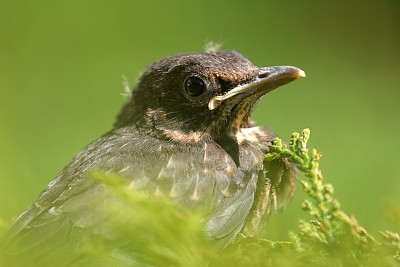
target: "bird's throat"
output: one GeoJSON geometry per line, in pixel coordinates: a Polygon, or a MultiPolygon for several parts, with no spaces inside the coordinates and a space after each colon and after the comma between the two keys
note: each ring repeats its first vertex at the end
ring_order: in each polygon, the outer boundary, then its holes
{"type": "Polygon", "coordinates": [[[229,126],[228,127],[229,131],[234,135],[239,132],[242,128],[246,128],[250,127],[250,116],[252,112],[254,106],[259,97],[255,96],[251,96],[247,98],[246,98],[237,104],[232,108],[231,115],[228,121],[229,126]]]}

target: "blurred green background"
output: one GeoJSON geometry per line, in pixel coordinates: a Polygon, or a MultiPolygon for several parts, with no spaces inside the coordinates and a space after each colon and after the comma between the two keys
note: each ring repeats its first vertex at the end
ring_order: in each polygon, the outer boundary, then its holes
{"type": "MultiPolygon", "coordinates": [[[[318,148],[323,154],[322,169],[327,182],[333,183],[344,210],[355,215],[367,229],[374,233],[378,230],[394,227],[384,216],[387,205],[400,204],[400,120],[400,84],[400,2],[396,0],[368,1],[319,1],[315,0],[281,1],[139,1],[132,0],[100,1],[77,0],[61,1],[39,0],[9,1],[0,0],[0,217],[8,223],[23,211],[80,149],[110,129],[116,114],[124,102],[122,77],[126,76],[132,87],[145,66],[155,60],[175,53],[201,51],[207,41],[220,42],[223,49],[235,49],[259,66],[276,65],[294,65],[306,70],[307,77],[269,94],[260,102],[253,117],[258,124],[267,126],[287,141],[291,132],[310,127],[312,134],[310,146],[318,148]]],[[[299,187],[298,194],[285,212],[274,217],[267,228],[267,236],[271,239],[287,239],[287,230],[297,230],[297,220],[303,216],[299,206],[304,196],[299,187]]]]}

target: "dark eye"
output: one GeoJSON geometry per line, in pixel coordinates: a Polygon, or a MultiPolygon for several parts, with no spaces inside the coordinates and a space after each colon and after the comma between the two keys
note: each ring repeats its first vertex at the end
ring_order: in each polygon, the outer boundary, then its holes
{"type": "Polygon", "coordinates": [[[202,94],[206,90],[206,86],[204,82],[201,78],[193,76],[188,78],[187,78],[185,82],[185,89],[187,93],[191,96],[198,96],[202,94]]]}

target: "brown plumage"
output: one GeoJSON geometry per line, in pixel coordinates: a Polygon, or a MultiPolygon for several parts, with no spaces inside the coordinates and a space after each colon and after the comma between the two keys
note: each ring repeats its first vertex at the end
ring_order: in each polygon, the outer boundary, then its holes
{"type": "MultiPolygon", "coordinates": [[[[302,71],[293,67],[276,67],[258,68],[235,51],[221,51],[178,55],[164,58],[150,65],[143,74],[131,98],[122,109],[112,130],[82,150],[61,172],[41,194],[37,201],[23,213],[2,236],[0,246],[4,256],[16,259],[18,263],[28,263],[30,267],[53,262],[54,257],[62,253],[67,256],[56,266],[85,266],[85,261],[74,254],[83,242],[94,237],[110,238],[110,229],[104,229],[104,222],[108,220],[100,208],[108,202],[107,187],[87,178],[92,171],[100,170],[114,173],[126,179],[127,187],[148,192],[150,197],[161,195],[167,196],[178,205],[189,207],[204,207],[207,213],[205,233],[223,248],[232,243],[239,233],[252,236],[257,234],[268,215],[288,202],[293,197],[295,172],[291,164],[281,159],[264,165],[263,159],[275,135],[260,127],[254,127],[249,119],[253,106],[260,97],[271,90],[304,75],[302,71]]],[[[110,255],[121,248],[116,241],[114,247],[110,249],[110,255]]]]}

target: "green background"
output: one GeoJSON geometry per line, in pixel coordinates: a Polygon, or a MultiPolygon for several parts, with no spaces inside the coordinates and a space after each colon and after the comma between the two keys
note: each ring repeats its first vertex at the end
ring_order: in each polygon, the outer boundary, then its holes
{"type": "MultiPolygon", "coordinates": [[[[145,66],[155,60],[175,53],[201,51],[208,40],[221,43],[223,49],[235,49],[259,66],[278,65],[294,65],[306,70],[307,77],[268,94],[258,105],[253,117],[258,124],[266,126],[287,140],[292,132],[308,127],[312,130],[311,145],[323,153],[322,168],[326,181],[334,184],[336,192],[344,210],[356,216],[365,227],[373,233],[381,229],[392,229],[393,225],[385,219],[386,207],[400,203],[400,122],[399,87],[400,65],[400,2],[396,0],[368,1],[210,1],[103,1],[73,0],[64,1],[44,0],[8,1],[0,0],[0,216],[7,224],[27,207],[47,184],[80,149],[110,129],[116,114],[125,100],[122,96],[122,76],[126,77],[132,86],[145,66]]],[[[299,188],[294,200],[284,213],[273,217],[267,228],[267,236],[271,239],[287,239],[287,229],[296,230],[298,219],[304,217],[299,207],[304,195],[299,188]]]]}

